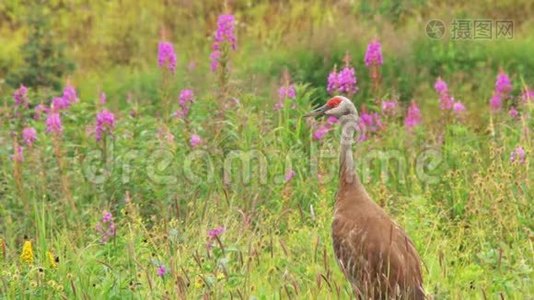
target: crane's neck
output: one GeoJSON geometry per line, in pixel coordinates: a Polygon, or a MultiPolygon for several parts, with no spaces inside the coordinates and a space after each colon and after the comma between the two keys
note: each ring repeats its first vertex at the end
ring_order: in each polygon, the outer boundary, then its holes
{"type": "Polygon", "coordinates": [[[356,130],[358,119],[356,111],[354,113],[345,115],[340,118],[341,131],[340,150],[340,170],[339,168],[340,184],[341,187],[359,187],[361,184],[355,170],[352,148],[352,144],[354,143],[354,134],[356,130]]]}

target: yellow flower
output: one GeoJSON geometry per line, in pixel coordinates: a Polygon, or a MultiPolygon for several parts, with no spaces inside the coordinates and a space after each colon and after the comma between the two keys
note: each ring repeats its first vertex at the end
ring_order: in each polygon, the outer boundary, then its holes
{"type": "Polygon", "coordinates": [[[225,277],[224,273],[220,272],[218,273],[217,274],[216,279],[219,281],[224,279],[225,277]]]}
{"type": "Polygon", "coordinates": [[[51,268],[55,268],[57,267],[57,263],[56,262],[53,254],[49,251],[48,250],[47,254],[49,262],[51,268]]]}
{"type": "Polygon", "coordinates": [[[34,258],[31,241],[25,241],[23,245],[22,252],[20,258],[22,262],[25,262],[32,265],[34,258]]]}
{"type": "Polygon", "coordinates": [[[194,287],[198,289],[203,287],[204,286],[204,282],[202,278],[199,276],[197,276],[194,284],[194,287]]]}

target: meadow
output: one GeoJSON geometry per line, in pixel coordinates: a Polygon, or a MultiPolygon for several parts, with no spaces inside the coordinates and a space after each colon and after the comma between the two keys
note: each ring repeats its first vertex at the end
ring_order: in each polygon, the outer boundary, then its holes
{"type": "Polygon", "coordinates": [[[333,209],[338,182],[339,129],[335,120],[304,118],[305,114],[334,95],[347,95],[359,110],[358,132],[353,148],[358,174],[372,198],[407,231],[422,258],[425,289],[431,299],[529,299],[534,297],[534,220],[532,172],[534,89],[534,4],[527,0],[459,3],[452,1],[244,1],[72,1],[39,2],[5,1],[0,4],[0,299],[353,299],[352,289],[335,261],[331,236],[333,209]],[[458,37],[457,21],[490,20],[492,37],[477,41],[473,35],[458,37]],[[497,36],[497,21],[512,21],[512,35],[497,36]],[[440,20],[445,26],[442,37],[436,28],[428,28],[429,20],[440,20]]]}

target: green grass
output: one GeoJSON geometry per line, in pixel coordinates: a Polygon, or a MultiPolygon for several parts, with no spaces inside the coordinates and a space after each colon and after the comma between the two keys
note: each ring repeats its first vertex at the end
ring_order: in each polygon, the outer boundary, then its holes
{"type": "MultiPolygon", "coordinates": [[[[3,178],[2,237],[6,247],[2,258],[1,291],[6,298],[27,297],[107,298],[186,297],[196,298],[205,295],[221,298],[233,297],[280,298],[349,298],[350,289],[334,261],[330,237],[330,226],[336,181],[337,132],[331,132],[325,141],[311,141],[311,132],[301,117],[309,108],[309,99],[299,97],[297,109],[286,108],[282,113],[261,112],[254,108],[263,99],[242,95],[241,107],[229,112],[218,136],[212,136],[200,117],[216,103],[201,97],[195,105],[192,124],[204,137],[205,143],[197,153],[209,155],[215,171],[211,180],[203,179],[190,180],[184,172],[184,162],[194,151],[187,145],[183,122],[173,121],[168,125],[176,140],[169,143],[156,135],[161,122],[140,110],[135,119],[125,112],[119,113],[114,137],[108,142],[109,174],[102,183],[92,183],[89,170],[102,167],[100,145],[86,135],[85,127],[93,121],[85,112],[95,110],[85,103],[76,104],[64,117],[65,133],[61,142],[67,170],[60,175],[49,135],[45,134],[42,122],[30,121],[39,130],[39,139],[32,149],[26,149],[22,172],[23,194],[17,192],[12,161],[4,160],[2,167],[3,178]],[[228,152],[256,150],[267,157],[266,183],[258,179],[260,163],[252,159],[251,181],[244,184],[239,163],[232,164],[232,182],[225,184],[222,172],[228,152]],[[118,234],[109,243],[101,244],[95,228],[105,208],[114,214],[118,234]],[[30,266],[19,260],[24,235],[33,242],[35,262],[30,266]],[[77,207],[75,212],[65,204],[60,182],[62,176],[67,178],[77,207]],[[209,252],[206,247],[208,229],[223,225],[227,230],[209,252]],[[287,156],[297,174],[288,184],[281,179],[287,167],[287,156]],[[46,254],[49,250],[59,257],[58,268],[51,268],[46,254]],[[163,278],[156,277],[156,267],[163,263],[171,272],[163,278]],[[319,151],[327,154],[318,160],[317,171],[309,168],[319,151]],[[315,172],[333,178],[322,184],[315,172]]],[[[532,245],[530,240],[533,212],[530,204],[532,172],[529,164],[509,164],[508,155],[518,142],[521,124],[498,122],[495,138],[476,132],[468,126],[454,123],[447,127],[443,144],[431,142],[433,124],[427,124],[415,135],[406,134],[403,127],[392,121],[381,137],[355,146],[355,158],[368,159],[371,151],[393,151],[406,159],[408,167],[401,173],[392,172],[387,181],[383,180],[372,160],[369,176],[365,182],[369,192],[409,233],[423,259],[426,290],[437,298],[459,298],[504,297],[520,299],[532,294],[532,245]],[[437,176],[439,183],[427,184],[418,178],[415,161],[428,146],[438,150],[443,163],[428,174],[437,176]]],[[[197,158],[191,166],[195,176],[206,170],[206,162],[197,158]]]]}

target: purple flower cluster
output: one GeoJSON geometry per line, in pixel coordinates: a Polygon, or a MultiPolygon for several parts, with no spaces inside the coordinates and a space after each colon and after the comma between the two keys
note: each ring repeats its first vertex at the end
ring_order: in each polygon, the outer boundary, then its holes
{"type": "Polygon", "coordinates": [[[354,68],[346,67],[345,66],[338,74],[338,89],[340,93],[342,93],[346,94],[350,96],[356,93],[357,89],[356,85],[357,81],[354,68]]]}
{"type": "Polygon", "coordinates": [[[180,92],[178,104],[179,102],[180,109],[175,112],[174,115],[176,118],[185,119],[189,116],[190,107],[194,101],[194,94],[192,90],[188,89],[184,89],[180,92]]]}
{"type": "Polygon", "coordinates": [[[290,85],[285,85],[280,87],[278,91],[278,100],[276,104],[275,105],[275,110],[279,110],[283,108],[285,100],[288,99],[294,100],[296,97],[296,93],[295,86],[292,84],[288,84],[290,85]]]}
{"type": "Polygon", "coordinates": [[[465,111],[465,107],[462,102],[456,101],[455,101],[452,108],[455,114],[458,116],[462,115],[465,111]]]}
{"type": "Polygon", "coordinates": [[[219,50],[213,50],[209,57],[210,59],[210,68],[212,72],[214,72],[216,71],[218,67],[221,54],[219,50]]]}
{"type": "Polygon", "coordinates": [[[379,130],[382,126],[382,125],[379,114],[377,113],[368,113],[364,111],[361,115],[360,118],[360,124],[362,124],[367,130],[371,131],[375,131],[379,130]]]}
{"type": "Polygon", "coordinates": [[[223,14],[218,17],[217,24],[217,31],[215,32],[214,41],[219,47],[222,42],[228,42],[231,46],[234,51],[236,48],[235,25],[235,17],[230,14],[223,14]]]}
{"type": "Polygon", "coordinates": [[[27,145],[30,147],[31,147],[36,140],[37,138],[37,133],[35,129],[36,128],[30,127],[26,127],[28,128],[24,128],[22,132],[22,136],[25,143],[27,145]]]}
{"type": "Polygon", "coordinates": [[[28,104],[28,88],[25,86],[21,84],[19,88],[13,93],[13,98],[16,106],[27,106],[28,104]]]}
{"type": "Polygon", "coordinates": [[[158,45],[158,66],[161,68],[167,68],[171,73],[175,73],[177,60],[173,45],[169,42],[164,41],[160,41],[158,45]]]}
{"type": "Polygon", "coordinates": [[[315,130],[313,134],[313,138],[316,140],[320,140],[325,137],[328,132],[332,129],[334,124],[337,122],[337,118],[333,116],[331,116],[327,119],[326,123],[320,126],[315,130]]]}
{"type": "Polygon", "coordinates": [[[296,172],[292,169],[288,169],[286,172],[284,177],[285,181],[285,182],[289,182],[296,174],[296,172]]]}
{"type": "Polygon", "coordinates": [[[365,109],[361,111],[358,127],[360,131],[360,135],[358,139],[361,142],[366,141],[368,138],[370,133],[376,132],[383,128],[383,123],[382,125],[381,119],[378,113],[368,113],[365,109]]]}
{"type": "Polygon", "coordinates": [[[439,95],[440,107],[441,110],[450,110],[454,107],[454,102],[452,98],[449,93],[448,87],[446,82],[440,78],[439,76],[434,85],[434,88],[438,94],[439,95]]]}
{"type": "Polygon", "coordinates": [[[377,40],[375,40],[368,44],[367,50],[365,54],[364,60],[365,64],[367,67],[374,66],[379,66],[383,64],[383,59],[381,47],[381,43],[377,40]]]}
{"type": "Polygon", "coordinates": [[[216,71],[219,65],[219,61],[221,57],[221,51],[226,51],[223,49],[223,45],[226,44],[230,45],[231,49],[234,50],[236,49],[235,22],[235,17],[230,14],[223,14],[218,17],[217,24],[217,29],[215,33],[213,42],[212,47],[212,52],[210,55],[211,69],[214,73],[216,71]]]}
{"type": "Polygon", "coordinates": [[[95,137],[97,141],[101,141],[103,133],[107,132],[111,134],[115,126],[115,118],[114,114],[109,111],[105,109],[102,110],[102,111],[97,114],[96,118],[95,137]]]}
{"type": "Polygon", "coordinates": [[[63,129],[61,120],[60,115],[58,112],[52,112],[47,115],[46,124],[47,129],[45,130],[49,133],[55,134],[57,135],[62,133],[63,129]]]}
{"type": "Polygon", "coordinates": [[[497,111],[501,109],[502,107],[502,102],[503,104],[502,98],[501,96],[497,94],[493,94],[493,95],[490,99],[490,106],[493,111],[497,111]]]}
{"type": "Polygon", "coordinates": [[[421,123],[422,119],[421,115],[420,110],[415,101],[412,100],[411,104],[408,108],[407,114],[405,120],[405,126],[410,130],[417,126],[421,123]]]}
{"type": "Polygon", "coordinates": [[[398,101],[396,100],[383,100],[381,104],[382,113],[385,115],[391,115],[389,116],[395,115],[397,114],[398,106],[398,101]]]}
{"type": "Polygon", "coordinates": [[[168,272],[165,266],[164,265],[160,265],[157,269],[156,272],[157,276],[162,277],[164,277],[167,273],[168,272]]]}
{"type": "Polygon", "coordinates": [[[517,109],[513,106],[512,106],[509,111],[509,113],[508,111],[510,117],[514,119],[516,119],[519,115],[519,113],[517,109]]]}
{"type": "Polygon", "coordinates": [[[209,230],[207,236],[208,234],[208,241],[207,245],[208,249],[211,249],[213,242],[223,234],[226,230],[226,228],[222,226],[220,226],[209,230]]]}
{"type": "Polygon", "coordinates": [[[199,135],[195,134],[192,134],[190,140],[190,144],[192,148],[195,148],[201,144],[202,144],[202,139],[199,135]]]}
{"type": "Polygon", "coordinates": [[[452,110],[457,117],[461,117],[465,111],[465,107],[464,104],[458,101],[455,101],[454,97],[452,97],[448,89],[447,83],[440,77],[438,77],[434,85],[434,90],[438,93],[439,97],[440,105],[440,109],[444,111],[448,111],[452,110]]]}
{"type": "Polygon", "coordinates": [[[74,87],[69,83],[68,82],[63,91],[63,95],[59,97],[55,97],[52,99],[51,106],[52,111],[57,112],[61,110],[64,110],[70,107],[73,103],[78,102],[78,98],[77,93],[74,87]]]}
{"type": "Polygon", "coordinates": [[[116,233],[116,226],[113,220],[113,215],[108,211],[103,211],[103,216],[100,222],[101,223],[98,223],[96,227],[96,231],[100,234],[100,237],[101,243],[107,243],[111,238],[115,237],[116,233]]]}
{"type": "Polygon", "coordinates": [[[69,83],[68,82],[63,91],[63,97],[68,104],[69,106],[73,103],[74,103],[78,102],[78,98],[77,93],[74,87],[69,83]]]}
{"type": "Polygon", "coordinates": [[[519,146],[512,151],[510,157],[510,161],[513,163],[517,162],[522,164],[525,163],[526,157],[526,153],[523,147],[519,146]]]}
{"type": "Polygon", "coordinates": [[[495,86],[494,92],[490,100],[490,106],[493,112],[500,111],[503,105],[503,101],[507,99],[512,89],[512,85],[511,81],[509,77],[505,72],[501,70],[497,76],[495,86]]]}
{"type": "Polygon", "coordinates": [[[331,95],[335,94],[337,91],[338,82],[338,78],[336,66],[334,66],[334,68],[329,74],[327,80],[327,92],[331,95]]]}
{"type": "Polygon", "coordinates": [[[315,130],[313,134],[313,138],[316,140],[321,140],[330,130],[331,128],[332,127],[327,124],[321,126],[315,130]]]}
{"type": "Polygon", "coordinates": [[[185,89],[181,91],[179,97],[179,105],[183,107],[184,106],[189,103],[192,103],[194,100],[194,95],[192,90],[188,89],[185,89]]]}
{"type": "Polygon", "coordinates": [[[512,85],[511,81],[509,77],[504,71],[500,71],[497,77],[495,85],[495,92],[502,95],[506,95],[510,93],[512,89],[512,85]]]}
{"type": "Polygon", "coordinates": [[[214,239],[220,236],[221,235],[226,231],[225,227],[221,226],[214,228],[209,230],[208,233],[208,238],[210,239],[214,239]]]}
{"type": "Polygon", "coordinates": [[[434,85],[434,88],[439,95],[448,95],[448,87],[445,81],[440,78],[439,76],[434,85]]]}
{"type": "Polygon", "coordinates": [[[65,97],[54,97],[52,101],[51,106],[52,110],[57,112],[58,111],[66,109],[70,106],[70,104],[65,97]]]}
{"type": "Polygon", "coordinates": [[[337,72],[335,67],[328,77],[327,88],[328,93],[332,95],[339,93],[344,94],[351,96],[355,94],[358,90],[357,85],[357,80],[354,68],[347,66],[345,66],[341,71],[337,72]]]}

